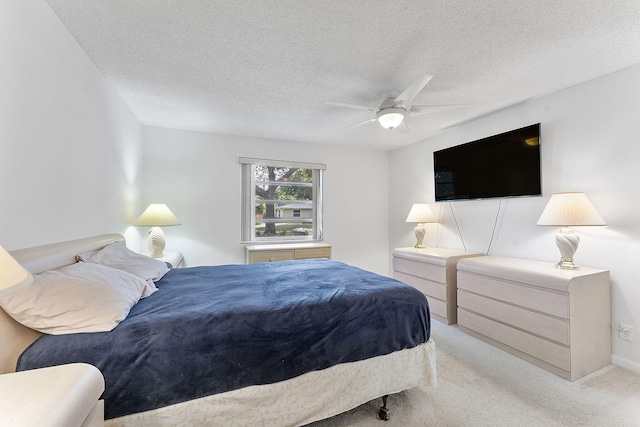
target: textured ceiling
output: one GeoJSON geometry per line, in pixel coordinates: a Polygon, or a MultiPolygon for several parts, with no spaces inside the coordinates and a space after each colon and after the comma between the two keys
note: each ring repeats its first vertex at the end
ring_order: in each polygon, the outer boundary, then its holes
{"type": "Polygon", "coordinates": [[[140,121],[145,125],[286,140],[337,144],[389,150],[424,139],[439,129],[639,63],[640,59],[640,0],[395,0],[135,0],[48,0],[49,4],[140,121]],[[416,104],[467,104],[456,109],[407,119],[410,132],[388,131],[373,122],[340,132],[345,127],[374,117],[372,112],[325,104],[330,100],[378,107],[387,91],[402,91],[424,73],[435,76],[415,100],[416,104]]]}

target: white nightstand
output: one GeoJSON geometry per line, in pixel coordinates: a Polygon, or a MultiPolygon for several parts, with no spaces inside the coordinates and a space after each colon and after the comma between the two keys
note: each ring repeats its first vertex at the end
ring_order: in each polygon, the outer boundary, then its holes
{"type": "Polygon", "coordinates": [[[456,266],[458,261],[464,258],[481,256],[482,254],[450,249],[429,247],[420,249],[410,247],[406,248],[398,248],[393,251],[393,277],[415,287],[426,295],[430,306],[430,313],[432,317],[446,324],[453,324],[457,322],[456,266]]]}
{"type": "MultiPolygon", "coordinates": [[[[183,264],[184,259],[182,253],[178,251],[164,251],[163,256],[159,258],[153,258],[167,263],[170,268],[181,268],[183,264]]],[[[144,253],[144,255],[149,256],[149,253],[144,253]]]]}
{"type": "Polygon", "coordinates": [[[0,423],[7,426],[20,427],[34,426],[43,427],[65,426],[72,427],[102,427],[104,423],[104,403],[99,399],[104,390],[105,385],[103,377],[99,370],[92,365],[77,363],[0,375],[0,423]]]}

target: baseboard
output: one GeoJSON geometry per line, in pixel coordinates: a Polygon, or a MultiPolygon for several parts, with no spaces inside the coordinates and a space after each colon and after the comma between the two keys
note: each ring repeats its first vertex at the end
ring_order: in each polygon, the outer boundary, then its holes
{"type": "Polygon", "coordinates": [[[637,373],[640,373],[640,363],[634,362],[624,358],[618,356],[612,355],[612,364],[616,365],[620,367],[624,368],[637,373]]]}

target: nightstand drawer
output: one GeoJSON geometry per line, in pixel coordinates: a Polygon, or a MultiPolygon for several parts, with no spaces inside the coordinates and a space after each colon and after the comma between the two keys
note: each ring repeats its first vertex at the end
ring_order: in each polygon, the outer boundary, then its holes
{"type": "Polygon", "coordinates": [[[331,247],[318,247],[316,248],[309,248],[295,249],[295,259],[305,259],[320,258],[324,258],[331,259],[331,247]]]}
{"type": "Polygon", "coordinates": [[[421,291],[423,294],[437,298],[443,301],[447,301],[446,288],[444,284],[431,281],[423,278],[410,275],[400,271],[394,271],[393,276],[394,278],[410,285],[421,291]]]}
{"type": "Polygon", "coordinates": [[[421,277],[429,277],[430,280],[442,283],[446,283],[446,269],[445,267],[398,257],[397,256],[393,258],[393,269],[411,275],[421,277]]]}
{"type": "Polygon", "coordinates": [[[488,297],[560,317],[565,319],[569,319],[569,299],[568,295],[514,282],[511,282],[465,272],[466,271],[458,271],[458,289],[463,289],[470,292],[483,295],[488,297]]]}
{"type": "Polygon", "coordinates": [[[270,251],[251,252],[249,262],[251,263],[270,262],[290,260],[294,259],[294,250],[274,250],[270,251]]]}
{"type": "Polygon", "coordinates": [[[427,296],[427,298],[429,305],[431,315],[437,318],[442,319],[448,319],[450,313],[447,312],[447,304],[444,302],[433,297],[427,296]]]}
{"type": "Polygon", "coordinates": [[[520,307],[508,304],[492,299],[473,294],[460,289],[458,291],[458,306],[467,310],[484,316],[549,339],[565,345],[569,345],[569,324],[568,320],[550,316],[520,307]]]}
{"type": "Polygon", "coordinates": [[[542,361],[557,367],[565,371],[570,371],[571,365],[571,355],[569,347],[564,346],[548,341],[544,339],[491,320],[479,315],[472,313],[460,308],[458,311],[458,317],[459,323],[469,329],[512,348],[521,351],[542,361]]]}

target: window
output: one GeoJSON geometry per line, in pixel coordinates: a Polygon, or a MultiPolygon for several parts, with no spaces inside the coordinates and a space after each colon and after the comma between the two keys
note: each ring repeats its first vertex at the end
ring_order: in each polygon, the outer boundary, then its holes
{"type": "Polygon", "coordinates": [[[327,166],[323,164],[293,162],[247,158],[240,158],[243,173],[242,242],[276,241],[322,240],[322,174],[327,166]]]}

